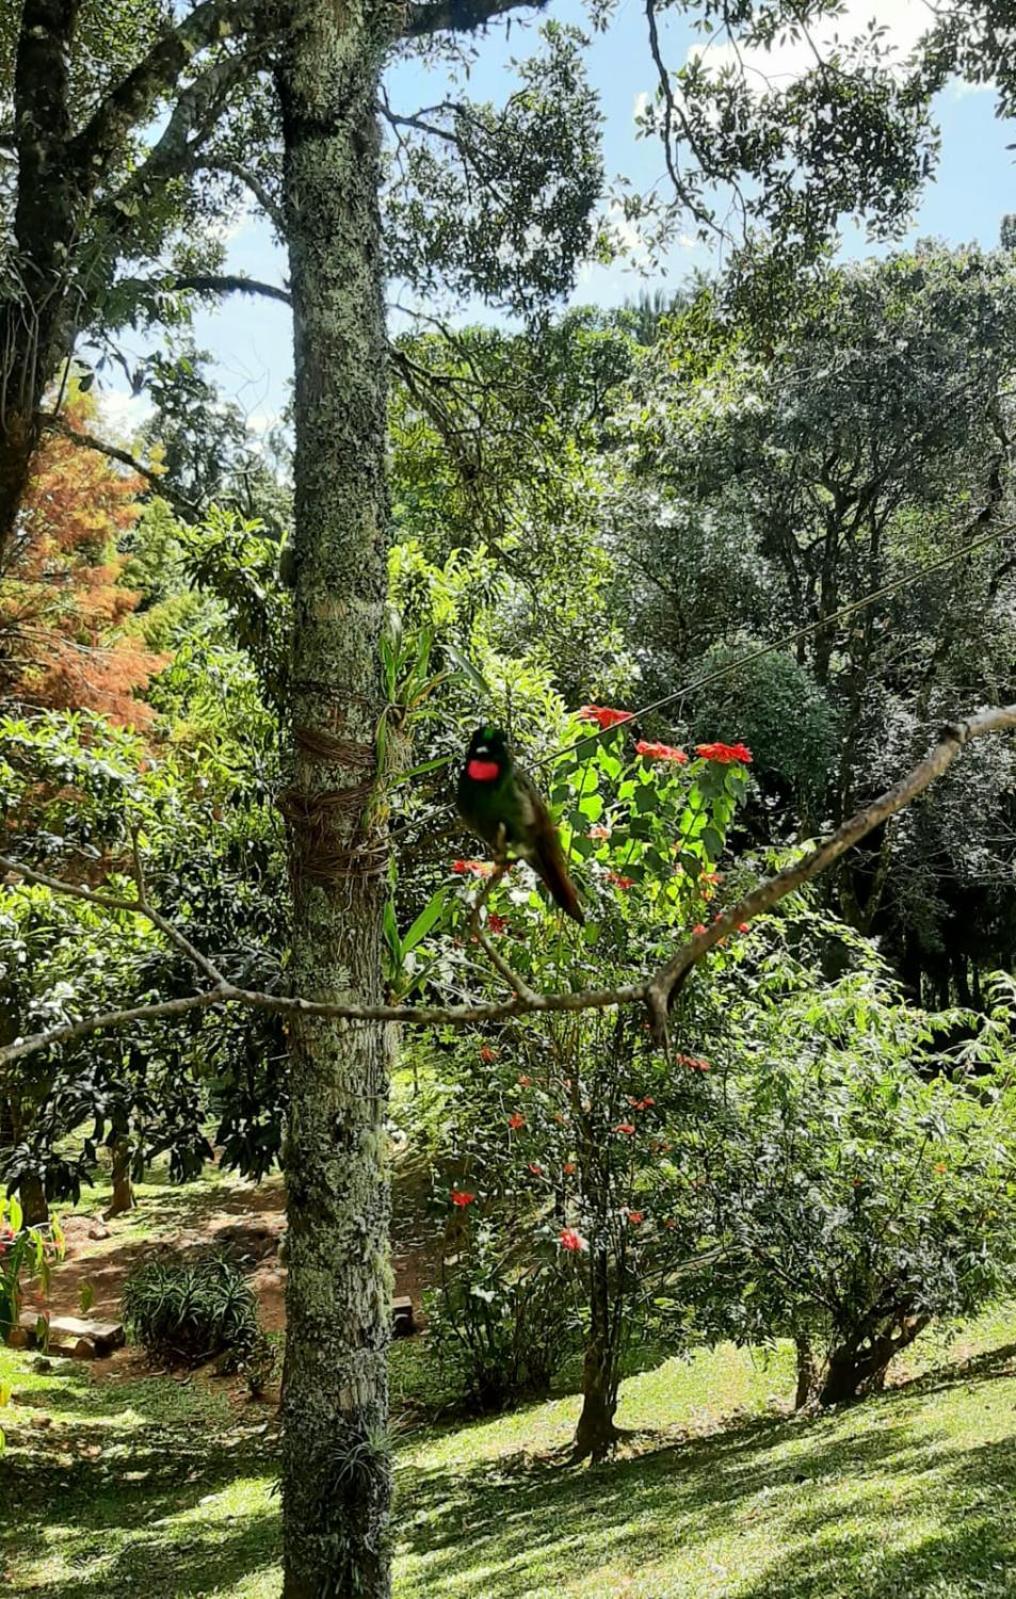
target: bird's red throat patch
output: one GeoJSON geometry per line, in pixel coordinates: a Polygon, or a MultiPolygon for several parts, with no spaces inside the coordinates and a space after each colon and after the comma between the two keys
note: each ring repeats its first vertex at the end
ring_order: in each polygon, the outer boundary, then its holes
{"type": "Polygon", "coordinates": [[[467,775],[472,781],[487,782],[496,780],[500,774],[500,765],[494,761],[487,761],[474,758],[467,763],[467,775]]]}

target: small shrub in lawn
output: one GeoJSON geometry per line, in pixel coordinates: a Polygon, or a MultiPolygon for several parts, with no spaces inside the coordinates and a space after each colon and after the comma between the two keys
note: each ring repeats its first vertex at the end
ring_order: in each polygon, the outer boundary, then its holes
{"type": "Polygon", "coordinates": [[[196,1365],[217,1357],[222,1373],[242,1372],[253,1395],[262,1392],[274,1367],[274,1351],[259,1323],[256,1297],[240,1269],[222,1256],[203,1256],[195,1258],[180,1256],[147,1262],[131,1273],[125,1284],[122,1302],[123,1315],[133,1337],[152,1355],[167,1361],[196,1365]]]}

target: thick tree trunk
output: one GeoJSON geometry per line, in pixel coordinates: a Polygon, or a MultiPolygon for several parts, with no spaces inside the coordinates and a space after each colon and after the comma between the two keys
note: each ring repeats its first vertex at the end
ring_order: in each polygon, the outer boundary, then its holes
{"type": "MultiPolygon", "coordinates": [[[[293,987],[308,998],[381,1002],[381,927],[387,851],[375,808],[377,732],[382,706],[378,653],[386,593],[385,389],[377,93],[388,38],[386,18],[377,3],[295,0],[278,70],[285,146],[285,193],[294,312],[296,437],[294,574],[295,606],[291,680],[293,752],[292,781],[280,802],[290,824],[293,987]]],[[[284,1160],[288,1210],[287,1338],[284,1383],[283,1489],[286,1599],[385,1599],[390,1590],[388,1544],[387,1357],[391,1288],[388,1248],[389,1205],[384,1128],[389,1065],[387,1032],[378,1026],[356,1028],[301,1018],[291,1028],[291,1103],[284,1160]]]]}
{"type": "Polygon", "coordinates": [[[932,1319],[924,1315],[905,1317],[896,1332],[873,1336],[862,1343],[845,1343],[834,1349],[830,1355],[818,1396],[819,1402],[823,1407],[856,1399],[866,1393],[879,1392],[884,1386],[889,1365],[896,1355],[911,1344],[932,1319]]]}
{"type": "Polygon", "coordinates": [[[583,1402],[573,1444],[573,1457],[577,1460],[588,1458],[601,1461],[609,1452],[619,1435],[613,1421],[616,1410],[618,1383],[616,1343],[611,1334],[608,1264],[606,1253],[598,1251],[590,1266],[590,1329],[583,1362],[583,1402]]]}
{"type": "Polygon", "coordinates": [[[135,1209],[136,1202],[131,1179],[131,1153],[129,1141],[125,1138],[118,1138],[112,1148],[112,1200],[105,1213],[107,1220],[135,1209]]]}
{"type": "Polygon", "coordinates": [[[45,1187],[42,1179],[34,1174],[23,1176],[18,1185],[18,1197],[22,1207],[24,1223],[28,1225],[43,1225],[49,1221],[49,1207],[45,1187]]]}

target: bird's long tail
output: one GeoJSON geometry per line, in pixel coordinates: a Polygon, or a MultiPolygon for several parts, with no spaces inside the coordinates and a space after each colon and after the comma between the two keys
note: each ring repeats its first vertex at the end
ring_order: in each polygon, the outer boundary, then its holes
{"type": "Polygon", "coordinates": [[[531,863],[542,879],[556,904],[579,925],[583,925],[585,919],[576,889],[569,875],[557,834],[549,829],[537,842],[531,863]]]}

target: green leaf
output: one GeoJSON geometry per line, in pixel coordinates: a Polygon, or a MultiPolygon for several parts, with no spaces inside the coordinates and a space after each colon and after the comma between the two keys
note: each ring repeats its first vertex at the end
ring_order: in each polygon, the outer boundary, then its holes
{"type": "Polygon", "coordinates": [[[483,676],[468,659],[463,652],[454,646],[446,643],[444,647],[445,653],[458,670],[488,702],[493,698],[490,688],[483,676]]]}
{"type": "Polygon", "coordinates": [[[402,946],[398,932],[395,912],[393,902],[389,899],[385,905],[383,915],[383,933],[396,965],[401,964],[402,954],[402,946]]]}
{"type": "Polygon", "coordinates": [[[702,832],[702,842],[711,860],[716,861],[722,855],[725,845],[724,837],[713,825],[707,825],[702,832]]]}
{"type": "Polygon", "coordinates": [[[413,949],[427,936],[444,911],[448,896],[447,887],[438,889],[407,931],[402,941],[402,953],[406,954],[413,949]]]}

